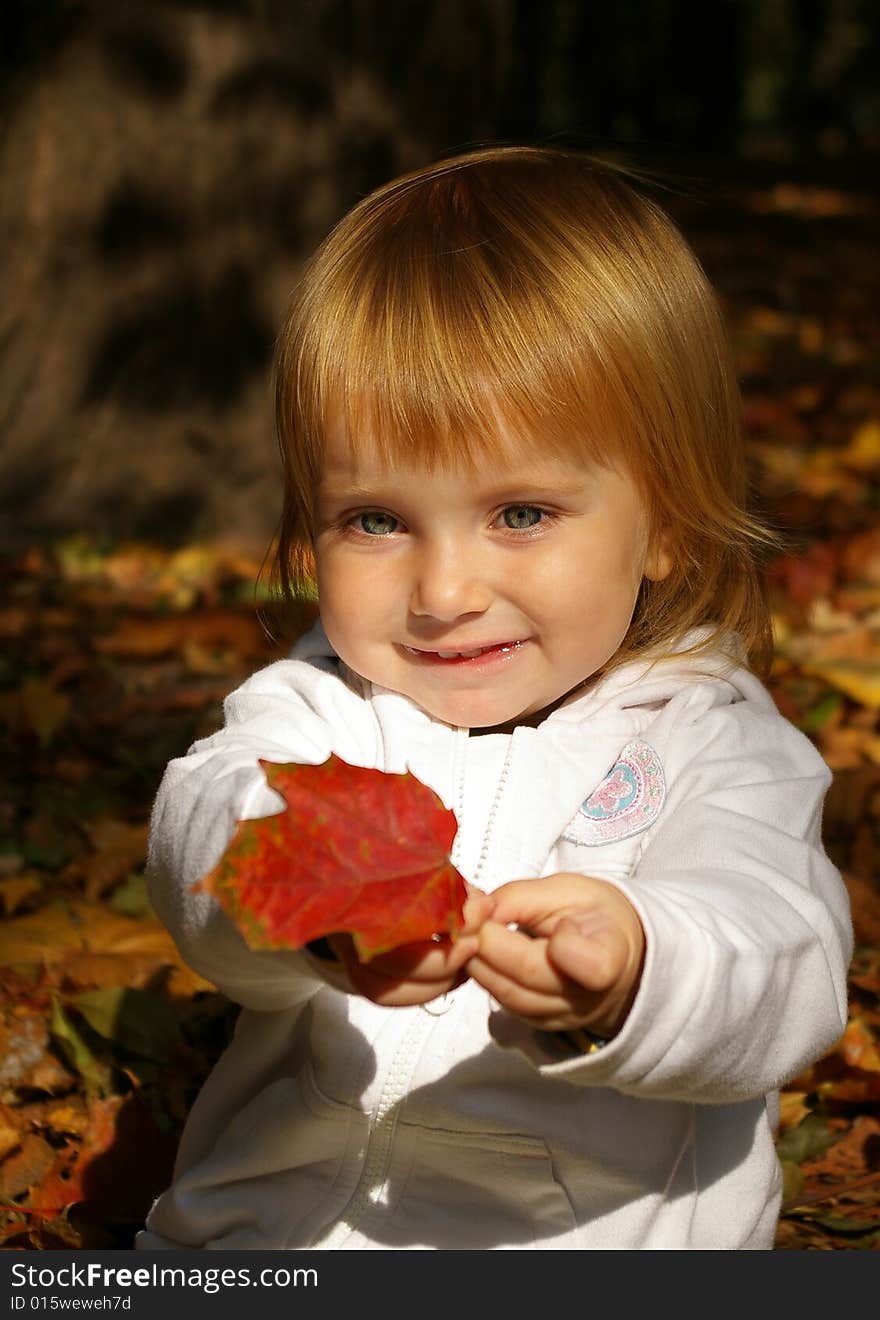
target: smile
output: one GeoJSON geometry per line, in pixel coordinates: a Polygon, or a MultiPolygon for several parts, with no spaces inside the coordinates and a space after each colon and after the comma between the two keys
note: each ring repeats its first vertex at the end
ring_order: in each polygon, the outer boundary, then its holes
{"type": "Polygon", "coordinates": [[[513,654],[524,645],[525,638],[520,640],[508,641],[462,650],[425,650],[408,646],[402,647],[406,652],[418,660],[426,663],[459,664],[485,659],[499,658],[513,654]]]}

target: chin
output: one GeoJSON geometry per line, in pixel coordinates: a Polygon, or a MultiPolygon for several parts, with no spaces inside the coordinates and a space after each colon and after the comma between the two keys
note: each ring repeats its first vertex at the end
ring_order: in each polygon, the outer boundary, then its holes
{"type": "Polygon", "coordinates": [[[511,712],[507,710],[486,711],[484,707],[477,710],[466,708],[442,708],[438,705],[423,703],[424,707],[434,718],[451,725],[471,729],[486,729],[504,725],[517,719],[518,711],[511,712]]]}

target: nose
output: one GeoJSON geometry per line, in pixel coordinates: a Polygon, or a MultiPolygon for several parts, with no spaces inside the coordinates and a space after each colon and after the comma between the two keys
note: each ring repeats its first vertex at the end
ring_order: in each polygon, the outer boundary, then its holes
{"type": "Polygon", "coordinates": [[[465,614],[482,613],[488,608],[491,598],[491,590],[486,576],[483,558],[475,547],[462,541],[450,540],[422,546],[414,563],[412,588],[410,598],[410,610],[416,616],[450,622],[465,614]]]}

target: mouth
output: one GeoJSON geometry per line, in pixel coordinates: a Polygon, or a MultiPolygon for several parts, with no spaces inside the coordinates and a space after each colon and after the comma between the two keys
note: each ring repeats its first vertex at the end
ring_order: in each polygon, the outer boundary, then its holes
{"type": "Polygon", "coordinates": [[[444,649],[436,650],[428,650],[404,645],[403,650],[417,661],[426,664],[458,666],[472,664],[510,657],[521,649],[527,639],[520,639],[500,642],[459,650],[444,649]]]}

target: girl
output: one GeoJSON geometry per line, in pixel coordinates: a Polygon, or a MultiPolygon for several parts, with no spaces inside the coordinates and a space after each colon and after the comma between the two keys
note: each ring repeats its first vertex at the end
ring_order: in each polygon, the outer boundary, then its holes
{"type": "Polygon", "coordinates": [[[740,400],[718,309],[697,262],[671,221],[612,168],[564,151],[503,147],[444,161],[391,183],[357,205],[321,246],[300,285],[278,347],[277,416],[287,481],[278,568],[289,595],[316,576],[321,620],[285,660],[261,670],[226,700],[226,727],[169,765],[154,808],[149,867],[152,898],[189,962],[243,1007],[234,1040],[200,1094],[182,1139],[174,1182],[152,1208],[140,1248],[771,1248],[782,1190],[774,1146],[777,1089],[832,1044],[844,1028],[851,933],[845,891],[819,840],[828,771],[808,741],[780,716],[754,672],[768,656],[769,625],[756,562],[769,537],[746,511],[740,400]],[[278,810],[257,760],[321,762],[332,752],[355,764],[417,775],[456,812],[455,863],[470,883],[462,936],[401,948],[360,966],[345,935],[301,952],[251,952],[214,901],[191,885],[214,866],[239,820],[278,810]]]}

